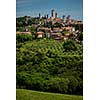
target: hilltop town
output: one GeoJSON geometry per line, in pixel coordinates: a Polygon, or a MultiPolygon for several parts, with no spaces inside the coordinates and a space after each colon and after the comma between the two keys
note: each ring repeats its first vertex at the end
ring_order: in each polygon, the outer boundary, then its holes
{"type": "Polygon", "coordinates": [[[19,34],[32,34],[33,38],[52,38],[56,40],[66,40],[72,38],[70,39],[74,39],[78,42],[82,42],[83,40],[82,41],[83,31],[83,22],[79,20],[72,19],[70,15],[63,15],[62,18],[58,17],[58,13],[54,10],[51,10],[51,13],[50,18],[48,14],[47,14],[43,16],[41,16],[40,12],[38,16],[39,17],[34,17],[28,16],[20,17],[16,18],[16,33],[19,34]],[[77,38],[81,37],[81,40],[77,38]]]}

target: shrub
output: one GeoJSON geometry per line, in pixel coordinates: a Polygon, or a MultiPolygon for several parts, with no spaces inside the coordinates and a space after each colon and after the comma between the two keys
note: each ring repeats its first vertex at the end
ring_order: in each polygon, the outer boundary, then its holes
{"type": "Polygon", "coordinates": [[[17,42],[22,42],[31,41],[33,37],[31,36],[33,35],[27,34],[16,34],[16,38],[17,42]]]}
{"type": "Polygon", "coordinates": [[[47,91],[54,92],[63,93],[67,93],[68,88],[69,80],[64,78],[53,78],[48,81],[49,83],[48,82],[49,90],[47,91]]]}

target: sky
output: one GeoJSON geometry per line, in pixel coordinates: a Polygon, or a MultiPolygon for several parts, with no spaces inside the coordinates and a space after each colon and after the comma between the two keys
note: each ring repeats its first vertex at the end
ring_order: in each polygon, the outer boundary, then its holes
{"type": "Polygon", "coordinates": [[[40,12],[43,17],[45,14],[49,14],[49,18],[51,15],[51,10],[53,9],[57,12],[58,16],[58,17],[62,17],[64,15],[71,15],[71,18],[74,19],[79,20],[83,20],[83,0],[16,0],[16,15],[17,17],[21,16],[25,16],[25,15],[29,16],[38,17],[38,16],[40,12]]]}

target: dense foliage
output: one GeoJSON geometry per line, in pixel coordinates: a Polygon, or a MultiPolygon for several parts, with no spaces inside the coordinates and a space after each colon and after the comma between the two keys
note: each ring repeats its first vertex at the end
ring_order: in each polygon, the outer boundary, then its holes
{"type": "Polygon", "coordinates": [[[80,50],[82,53],[83,47],[82,49],[82,45],[78,44],[77,42],[70,39],[66,41],[65,41],[63,45],[64,51],[67,52],[73,51],[74,52],[80,50]]]}
{"type": "MultiPolygon", "coordinates": [[[[27,41],[32,41],[32,35],[28,34],[17,34],[16,37],[16,42],[20,42],[19,43],[22,42],[23,43],[27,41]]],[[[16,44],[18,45],[20,44],[16,44]]]]}
{"type": "Polygon", "coordinates": [[[17,62],[16,72],[17,88],[24,88],[28,89],[45,91],[54,92],[71,94],[75,94],[82,95],[83,91],[83,63],[82,48],[82,44],[79,44],[73,40],[69,40],[64,42],[62,41],[57,41],[50,39],[42,39],[32,40],[31,36],[26,35],[26,38],[25,36],[19,36],[18,34],[17,38],[16,53],[16,64],[17,62]],[[22,39],[20,38],[22,37],[22,39]]]}

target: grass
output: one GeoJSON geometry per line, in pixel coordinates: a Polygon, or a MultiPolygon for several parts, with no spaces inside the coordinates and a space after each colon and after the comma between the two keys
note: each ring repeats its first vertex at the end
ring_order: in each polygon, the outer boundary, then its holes
{"type": "Polygon", "coordinates": [[[29,90],[21,89],[17,89],[16,92],[16,100],[83,100],[83,96],[81,96],[69,95],[63,94],[53,93],[41,92],[29,90]]]}

